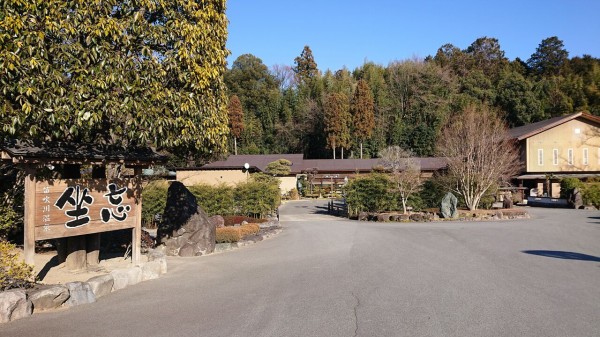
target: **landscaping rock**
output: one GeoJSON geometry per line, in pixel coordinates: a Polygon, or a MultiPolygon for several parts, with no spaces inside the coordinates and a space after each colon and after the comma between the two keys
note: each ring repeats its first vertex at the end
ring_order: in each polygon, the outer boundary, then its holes
{"type": "Polygon", "coordinates": [[[70,295],[69,291],[67,287],[62,285],[51,285],[49,286],[43,286],[40,288],[28,291],[28,297],[32,304],[35,311],[40,311],[54,309],[60,306],[68,299],[70,295]]]}
{"type": "Polygon", "coordinates": [[[0,292],[0,323],[4,323],[29,316],[32,314],[33,308],[32,302],[27,299],[26,291],[18,289],[19,290],[11,290],[3,292],[0,292]]]}
{"type": "Polygon", "coordinates": [[[140,266],[141,272],[142,270],[142,281],[150,280],[159,278],[161,273],[161,265],[159,261],[152,261],[144,263],[140,266]]]}
{"type": "Polygon", "coordinates": [[[359,212],[358,217],[358,221],[367,221],[369,216],[367,212],[359,212]]]}
{"type": "Polygon", "coordinates": [[[158,229],[158,238],[160,242],[165,244],[167,255],[192,256],[197,256],[214,252],[216,233],[216,226],[197,203],[195,196],[180,182],[172,182],[168,190],[167,202],[161,223],[158,229]]]}
{"type": "Polygon", "coordinates": [[[108,294],[112,291],[114,283],[114,279],[112,275],[109,274],[105,275],[101,275],[90,278],[87,282],[90,286],[96,298],[99,298],[108,294]]]}
{"type": "Polygon", "coordinates": [[[95,303],[96,299],[91,287],[87,282],[70,282],[65,284],[69,291],[70,297],[64,302],[64,306],[69,307],[77,306],[82,304],[95,303]]]}
{"type": "Polygon", "coordinates": [[[457,218],[458,216],[458,212],[457,205],[458,201],[456,197],[450,192],[448,192],[443,198],[441,202],[441,206],[440,208],[441,214],[443,218],[457,218]]]}
{"type": "Polygon", "coordinates": [[[158,261],[161,267],[160,272],[161,274],[165,274],[167,271],[167,262],[165,254],[161,251],[156,249],[148,253],[147,258],[148,256],[148,261],[158,261]]]}
{"type": "Polygon", "coordinates": [[[410,215],[408,214],[401,214],[398,216],[398,220],[401,221],[406,221],[410,220],[410,215]]]}
{"type": "Polygon", "coordinates": [[[417,213],[409,215],[409,219],[412,221],[419,222],[423,222],[425,220],[422,214],[417,213]]]}
{"type": "Polygon", "coordinates": [[[220,215],[216,215],[209,217],[209,221],[214,224],[216,228],[221,228],[225,226],[225,222],[224,218],[220,215]]]}
{"type": "Polygon", "coordinates": [[[112,270],[111,274],[114,280],[113,291],[119,290],[128,287],[126,286],[134,285],[142,281],[142,273],[140,267],[131,267],[133,268],[121,269],[112,270]]]}

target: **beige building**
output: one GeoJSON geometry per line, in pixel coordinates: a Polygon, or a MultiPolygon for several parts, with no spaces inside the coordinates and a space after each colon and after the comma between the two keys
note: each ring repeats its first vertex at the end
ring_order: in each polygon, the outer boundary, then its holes
{"type": "Polygon", "coordinates": [[[521,185],[531,188],[530,195],[544,196],[558,198],[560,194],[560,179],[567,177],[576,177],[584,180],[593,177],[600,177],[600,118],[595,116],[579,112],[564,116],[557,117],[543,121],[511,129],[509,134],[519,142],[523,172],[517,178],[521,185]]]}
{"type": "MultiPolygon", "coordinates": [[[[287,159],[292,163],[290,175],[282,177],[276,177],[281,181],[280,188],[283,195],[297,187],[299,177],[311,174],[313,184],[323,186],[340,186],[358,174],[370,173],[376,167],[380,165],[379,159],[303,159],[303,154],[275,154],[273,155],[231,155],[226,160],[218,161],[196,168],[182,168],[177,170],[176,179],[185,185],[190,186],[202,183],[212,185],[224,184],[233,185],[247,180],[250,173],[257,172],[265,172],[268,164],[279,159],[287,159]]],[[[416,158],[420,164],[422,175],[425,179],[432,176],[433,172],[444,169],[448,162],[443,158],[416,158]]]]}

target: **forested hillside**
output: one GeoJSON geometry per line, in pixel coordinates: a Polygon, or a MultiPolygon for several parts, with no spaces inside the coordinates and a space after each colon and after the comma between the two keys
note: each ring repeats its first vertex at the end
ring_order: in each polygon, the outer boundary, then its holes
{"type": "MultiPolygon", "coordinates": [[[[556,116],[582,111],[600,115],[600,59],[589,56],[571,57],[559,38],[552,37],[542,40],[528,60],[508,60],[496,38],[483,37],[478,39],[464,49],[449,44],[441,46],[436,54],[421,60],[394,61],[385,66],[367,62],[355,70],[320,71],[309,46],[305,46],[300,55],[293,60],[293,66],[277,65],[268,68],[257,55],[245,54],[237,58],[224,76],[230,98],[237,95],[243,108],[233,111],[238,154],[281,153],[304,153],[306,158],[360,158],[362,144],[364,158],[375,157],[380,150],[390,145],[398,145],[420,156],[434,155],[434,146],[443,124],[470,104],[484,104],[499,110],[510,127],[523,125],[556,116]]],[[[234,137],[230,135],[230,153],[234,152],[234,137]]]]}

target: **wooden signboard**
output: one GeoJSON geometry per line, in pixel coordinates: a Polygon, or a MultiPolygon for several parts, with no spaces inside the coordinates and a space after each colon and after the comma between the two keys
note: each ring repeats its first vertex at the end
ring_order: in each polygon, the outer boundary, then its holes
{"type": "Polygon", "coordinates": [[[137,207],[133,183],[124,180],[110,181],[99,179],[92,180],[51,180],[35,182],[35,215],[34,219],[35,233],[35,240],[43,240],[110,231],[135,227],[137,222],[137,207]]]}
{"type": "Polygon", "coordinates": [[[25,182],[25,230],[24,255],[27,263],[33,264],[35,241],[68,237],[125,229],[132,229],[133,238],[132,259],[135,263],[139,262],[141,234],[141,182],[139,178],[130,180],[82,179],[50,180],[36,181],[32,170],[25,182]]]}

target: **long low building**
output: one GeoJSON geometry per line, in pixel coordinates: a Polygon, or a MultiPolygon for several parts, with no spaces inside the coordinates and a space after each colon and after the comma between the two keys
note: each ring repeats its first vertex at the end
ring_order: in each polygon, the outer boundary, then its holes
{"type": "MultiPolygon", "coordinates": [[[[233,185],[247,180],[250,173],[257,172],[265,172],[268,164],[279,159],[286,159],[292,163],[289,176],[278,177],[281,181],[281,186],[282,193],[286,193],[297,186],[297,181],[299,177],[310,174],[314,184],[318,185],[341,184],[357,175],[369,173],[381,166],[380,159],[304,159],[302,154],[270,154],[268,155],[231,155],[225,160],[213,162],[202,167],[184,168],[177,169],[177,180],[188,186],[202,183],[211,185],[226,184],[233,185]]],[[[444,158],[426,157],[428,158],[415,158],[420,164],[422,174],[424,178],[431,177],[434,172],[445,169],[447,163],[444,158]]]]}

